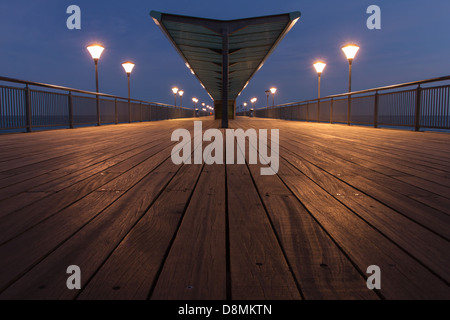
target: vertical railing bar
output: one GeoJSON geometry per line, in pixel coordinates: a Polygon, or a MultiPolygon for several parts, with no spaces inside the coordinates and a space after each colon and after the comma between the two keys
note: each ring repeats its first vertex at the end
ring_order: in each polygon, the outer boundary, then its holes
{"type": "MultiPolygon", "coordinates": [[[[436,115],[439,114],[439,105],[440,99],[439,88],[437,88],[433,91],[435,91],[435,100],[434,98],[435,104],[433,109],[432,115],[436,115]]],[[[440,125],[440,121],[439,117],[432,116],[434,117],[432,118],[436,118],[436,119],[432,125],[433,126],[437,127],[440,125]]]]}
{"type": "Polygon", "coordinates": [[[306,107],[306,121],[309,122],[309,102],[307,102],[306,107]]]}
{"type": "Polygon", "coordinates": [[[317,122],[320,123],[320,99],[319,97],[317,104],[317,122]]]}
{"type": "Polygon", "coordinates": [[[331,98],[330,103],[330,124],[334,123],[333,122],[333,104],[334,100],[335,99],[331,98]]]}
{"type": "Polygon", "coordinates": [[[100,96],[98,95],[96,95],[96,112],[97,122],[97,126],[100,126],[101,124],[100,111],[101,113],[100,108],[100,96]]]}
{"type": "MultiPolygon", "coordinates": [[[[5,117],[7,114],[11,115],[15,113],[11,112],[14,107],[14,106],[13,102],[12,104],[9,98],[9,91],[10,93],[11,89],[7,89],[7,92],[5,88],[3,101],[5,102],[5,117]]],[[[8,116],[6,122],[7,125],[9,125],[9,127],[13,127],[10,122],[14,119],[10,116],[8,116]]],[[[16,112],[17,116],[17,119],[19,119],[19,114],[20,113],[16,112]]]]}
{"type": "Polygon", "coordinates": [[[445,86],[445,91],[447,91],[447,96],[446,102],[445,104],[446,106],[445,111],[446,109],[445,117],[446,121],[445,122],[445,128],[449,128],[450,126],[450,91],[448,85],[446,88],[445,86]]]}
{"type": "Polygon", "coordinates": [[[24,98],[24,89],[18,90],[8,89],[7,102],[12,105],[9,109],[12,113],[14,110],[17,115],[15,118],[11,117],[10,123],[12,128],[13,127],[19,127],[24,128],[25,126],[24,120],[25,118],[25,102],[23,96],[24,98]],[[19,107],[19,102],[20,104],[21,107],[19,107]],[[19,95],[21,95],[20,99],[19,95]]]}
{"type": "Polygon", "coordinates": [[[70,90],[68,96],[68,100],[69,118],[69,126],[72,130],[74,127],[73,108],[73,96],[71,91],[70,90]]]}
{"type": "Polygon", "coordinates": [[[114,101],[114,110],[115,120],[115,124],[118,124],[118,115],[117,102],[117,98],[115,98],[114,101]]]}
{"type": "Polygon", "coordinates": [[[436,104],[434,100],[436,99],[436,92],[434,89],[428,90],[430,89],[423,89],[421,95],[422,99],[426,105],[425,104],[426,109],[423,108],[424,106],[421,107],[421,112],[425,115],[429,114],[432,117],[428,116],[424,116],[423,122],[424,122],[426,126],[434,126],[436,125],[436,121],[432,115],[434,114],[436,106],[436,104]]]}
{"type": "Polygon", "coordinates": [[[378,104],[379,102],[378,89],[375,93],[374,100],[374,128],[378,128],[378,104]]]}
{"type": "Polygon", "coordinates": [[[440,112],[441,116],[440,118],[441,122],[441,126],[444,127],[445,125],[445,107],[444,109],[445,101],[445,88],[443,87],[440,88],[441,92],[441,101],[440,112]]]}
{"type": "Polygon", "coordinates": [[[415,131],[419,131],[420,129],[420,119],[421,101],[421,92],[422,90],[420,84],[417,86],[416,93],[416,97],[415,116],[415,131]]]}
{"type": "Polygon", "coordinates": [[[425,115],[422,120],[423,121],[423,125],[427,126],[431,126],[435,125],[435,120],[433,116],[435,105],[434,107],[433,102],[432,100],[434,96],[433,88],[432,90],[426,89],[424,89],[421,95],[423,98],[424,105],[422,107],[423,112],[421,112],[425,115]]]}
{"type": "Polygon", "coordinates": [[[25,103],[26,121],[26,128],[27,132],[31,132],[32,130],[32,119],[31,108],[30,89],[27,83],[25,90],[25,96],[26,94],[25,100],[26,98],[25,103]]]}

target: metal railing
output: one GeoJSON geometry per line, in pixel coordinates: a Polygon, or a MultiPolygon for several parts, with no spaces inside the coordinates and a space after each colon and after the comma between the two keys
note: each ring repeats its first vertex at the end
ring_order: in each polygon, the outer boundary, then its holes
{"type": "Polygon", "coordinates": [[[5,83],[0,85],[0,132],[23,129],[30,133],[33,129],[66,127],[73,128],[81,126],[125,123],[195,117],[209,115],[205,112],[196,112],[191,108],[185,108],[159,103],[127,98],[118,96],[35,82],[27,81],[4,77],[0,77],[0,81],[5,83]]]}
{"type": "Polygon", "coordinates": [[[248,111],[239,112],[237,115],[304,121],[368,125],[375,127],[385,126],[396,127],[410,127],[417,131],[421,128],[450,129],[450,86],[449,82],[450,76],[400,84],[328,96],[321,98],[257,109],[252,112],[248,111]],[[435,84],[441,82],[437,87],[435,84]],[[431,84],[435,86],[425,86],[431,84]]]}

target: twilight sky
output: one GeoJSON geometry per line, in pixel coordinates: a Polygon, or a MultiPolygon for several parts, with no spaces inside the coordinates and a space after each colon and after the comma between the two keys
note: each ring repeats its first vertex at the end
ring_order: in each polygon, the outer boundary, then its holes
{"type": "Polygon", "coordinates": [[[301,11],[301,18],[250,82],[237,101],[238,105],[252,97],[258,97],[257,107],[266,105],[265,90],[272,86],[278,87],[275,103],[285,103],[315,98],[317,94],[317,75],[312,65],[318,59],[325,60],[327,66],[322,76],[322,96],[346,92],[348,83],[348,63],[340,48],[349,41],[361,46],[353,65],[353,89],[357,90],[442,76],[450,74],[450,0],[302,0],[225,0],[130,0],[124,1],[86,0],[1,0],[0,5],[0,75],[15,78],[95,91],[94,63],[85,47],[93,42],[104,44],[105,49],[99,63],[100,92],[127,96],[126,75],[120,63],[131,59],[136,65],[131,76],[132,98],[173,104],[172,85],[184,89],[183,106],[192,106],[192,96],[210,104],[211,100],[163,34],[148,15],[151,10],[183,15],[226,20],[301,11]],[[67,15],[66,10],[69,5],[78,5],[81,9],[81,30],[69,30],[66,26],[67,15]],[[374,4],[381,8],[381,30],[370,30],[366,27],[367,7],[374,4]]]}

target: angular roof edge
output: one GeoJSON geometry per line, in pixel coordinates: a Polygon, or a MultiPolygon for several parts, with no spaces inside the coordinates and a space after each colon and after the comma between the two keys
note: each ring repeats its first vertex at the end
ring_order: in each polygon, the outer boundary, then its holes
{"type": "Polygon", "coordinates": [[[250,45],[245,42],[234,51],[254,49],[255,43],[252,37],[256,38],[256,44],[260,49],[265,48],[257,55],[247,55],[247,60],[252,59],[254,67],[249,70],[240,69],[238,79],[235,69],[233,79],[228,80],[234,83],[230,98],[235,99],[243,91],[250,80],[261,67],[280,42],[302,15],[299,11],[275,15],[229,20],[222,20],[202,18],[170,14],[151,10],[150,15],[166,36],[180,55],[188,67],[208,93],[213,100],[220,99],[221,95],[219,93],[223,88],[223,84],[217,83],[217,77],[211,78],[210,74],[217,63],[211,60],[210,53],[211,47],[207,44],[214,40],[210,37],[223,37],[225,33],[232,37],[242,34],[241,30],[246,30],[247,27],[252,27],[250,33],[244,33],[249,41],[254,43],[250,45]],[[194,58],[191,50],[195,47],[207,53],[199,60],[198,51],[194,58]],[[199,36],[198,32],[202,27],[209,30],[210,36],[204,34],[199,36]],[[265,40],[260,37],[261,30],[270,34],[270,38],[265,40]],[[203,74],[206,69],[211,70],[203,74]],[[170,28],[165,27],[170,23],[170,28]],[[191,64],[190,58],[194,59],[191,64]],[[205,37],[208,38],[205,43],[205,37]]]}

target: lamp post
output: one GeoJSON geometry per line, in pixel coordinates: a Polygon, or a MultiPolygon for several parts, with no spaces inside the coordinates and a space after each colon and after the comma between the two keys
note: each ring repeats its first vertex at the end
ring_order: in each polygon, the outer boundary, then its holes
{"type": "Polygon", "coordinates": [[[196,108],[198,101],[198,99],[194,97],[193,96],[192,100],[194,104],[194,108],[196,108]]]}
{"type": "Polygon", "coordinates": [[[267,109],[269,106],[269,100],[270,90],[265,90],[266,95],[267,99],[267,109]]]}
{"type": "MultiPolygon", "coordinates": [[[[89,46],[88,45],[87,49],[91,55],[94,61],[95,65],[96,86],[96,92],[98,93],[99,91],[98,70],[98,62],[101,55],[104,49],[105,48],[98,44],[93,44],[89,46]]],[[[97,124],[99,127],[100,123],[100,107],[99,96],[97,95],[96,99],[97,115],[97,124]]]]}
{"type": "Polygon", "coordinates": [[[182,97],[184,93],[184,91],[183,90],[179,90],[178,93],[180,97],[180,108],[182,108],[182,97]]]}
{"type": "MultiPolygon", "coordinates": [[[[341,48],[343,51],[349,63],[349,79],[348,92],[350,93],[352,90],[351,86],[352,72],[352,63],[359,49],[359,46],[358,46],[354,44],[350,44],[346,45],[341,48]]],[[[350,125],[351,104],[351,97],[349,94],[348,99],[348,103],[347,120],[347,124],[350,125]]]]}
{"type": "Polygon", "coordinates": [[[277,90],[277,88],[273,87],[271,88],[270,89],[271,94],[272,92],[273,104],[272,102],[272,107],[274,107],[274,97],[277,90]]]}
{"type": "Polygon", "coordinates": [[[98,77],[98,62],[101,55],[104,49],[101,45],[95,44],[88,46],[87,49],[91,55],[93,59],[95,64],[96,84],[96,92],[99,92],[98,77]]]}
{"type": "Polygon", "coordinates": [[[124,69],[127,74],[128,84],[128,103],[129,119],[129,123],[131,123],[131,108],[130,89],[130,76],[133,69],[135,65],[131,62],[126,62],[122,64],[122,65],[124,69]]]}
{"type": "Polygon", "coordinates": [[[318,99],[320,99],[321,93],[321,75],[326,65],[324,62],[318,61],[313,65],[318,75],[318,99]]]}
{"type": "Polygon", "coordinates": [[[252,107],[250,110],[250,112],[249,116],[252,117],[253,117],[253,114],[252,114],[255,108],[254,109],[254,105],[257,100],[257,98],[255,97],[251,99],[252,107]]]}
{"type": "Polygon", "coordinates": [[[352,63],[359,49],[359,46],[358,46],[354,44],[349,44],[343,47],[342,48],[342,49],[347,58],[349,62],[349,90],[347,91],[351,92],[351,85],[352,67],[352,63]]]}
{"type": "MultiPolygon", "coordinates": [[[[325,63],[318,61],[313,65],[316,70],[316,71],[318,74],[318,99],[317,106],[318,104],[317,111],[317,121],[320,122],[320,99],[321,93],[320,95],[321,83],[321,74],[323,71],[326,65],[325,63]]],[[[332,115],[330,113],[330,119],[332,115]]]]}
{"type": "Polygon", "coordinates": [[[174,102],[174,106],[176,106],[176,101],[177,93],[179,89],[177,87],[173,87],[172,89],[172,93],[173,91],[175,101],[174,102]]]}

